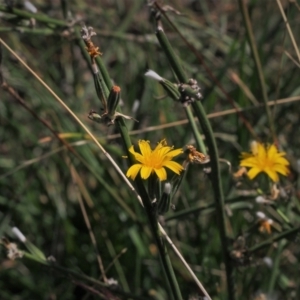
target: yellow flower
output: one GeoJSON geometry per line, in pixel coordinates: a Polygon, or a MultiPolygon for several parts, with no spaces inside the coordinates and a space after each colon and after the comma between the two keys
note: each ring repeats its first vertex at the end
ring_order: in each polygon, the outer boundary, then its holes
{"type": "Polygon", "coordinates": [[[173,171],[174,173],[179,174],[183,167],[179,164],[173,161],[172,162],[172,158],[184,152],[181,148],[179,149],[173,150],[173,147],[167,146],[165,139],[158,143],[158,144],[154,150],[150,149],[149,141],[141,140],[139,142],[139,146],[141,154],[134,151],[134,147],[132,145],[129,149],[129,151],[139,163],[132,165],[128,170],[126,174],[127,177],[130,177],[134,180],[139,172],[140,170],[142,179],[147,179],[154,171],[161,182],[162,181],[167,179],[167,175],[166,171],[164,167],[166,167],[173,171]]]}
{"type": "Polygon", "coordinates": [[[275,145],[268,145],[266,146],[262,144],[257,142],[253,142],[251,146],[251,153],[247,153],[243,152],[241,155],[241,159],[240,166],[245,167],[249,167],[248,176],[251,180],[257,176],[261,172],[265,172],[274,182],[278,182],[279,178],[278,173],[279,173],[285,176],[289,173],[288,167],[289,163],[285,157],[285,152],[279,152],[275,145]]]}

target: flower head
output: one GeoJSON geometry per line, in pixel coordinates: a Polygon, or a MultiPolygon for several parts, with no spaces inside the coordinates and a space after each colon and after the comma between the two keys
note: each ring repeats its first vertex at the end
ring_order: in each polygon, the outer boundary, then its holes
{"type": "Polygon", "coordinates": [[[197,151],[195,147],[191,145],[188,145],[186,146],[188,154],[187,161],[192,163],[199,164],[205,164],[209,162],[210,160],[209,156],[197,151]]]}
{"type": "Polygon", "coordinates": [[[268,219],[266,220],[260,220],[259,223],[259,231],[263,233],[267,232],[265,233],[271,234],[271,225],[273,224],[273,220],[272,219],[268,219]]]}
{"type": "Polygon", "coordinates": [[[278,182],[279,178],[278,173],[279,173],[285,176],[289,173],[288,167],[289,163],[285,157],[285,152],[279,152],[275,145],[266,145],[266,146],[262,144],[254,141],[251,145],[251,153],[247,153],[243,152],[241,155],[241,159],[240,166],[245,167],[249,167],[248,176],[251,180],[257,176],[261,172],[265,172],[274,182],[278,182]]]}
{"type": "Polygon", "coordinates": [[[173,171],[174,173],[179,174],[183,167],[176,162],[172,161],[173,158],[183,152],[182,148],[173,150],[173,147],[167,146],[165,139],[158,143],[158,144],[154,150],[150,149],[149,141],[141,140],[139,142],[140,153],[134,151],[134,147],[132,145],[129,149],[129,151],[139,163],[132,165],[128,170],[126,174],[127,177],[130,177],[134,180],[139,172],[140,170],[142,179],[147,179],[152,173],[156,174],[160,181],[167,180],[167,175],[165,167],[173,171]]]}

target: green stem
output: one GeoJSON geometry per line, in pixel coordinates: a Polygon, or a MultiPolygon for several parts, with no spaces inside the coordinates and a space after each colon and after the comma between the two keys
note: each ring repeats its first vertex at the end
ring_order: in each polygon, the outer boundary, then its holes
{"type": "Polygon", "coordinates": [[[106,231],[105,234],[103,231],[103,237],[104,235],[106,245],[112,259],[113,259],[114,259],[114,265],[115,268],[123,288],[124,288],[124,291],[129,292],[130,292],[130,290],[127,279],[125,275],[121,264],[119,259],[115,259],[117,256],[117,254],[112,242],[111,241],[107,236],[107,235],[106,231]]]}
{"type": "MultiPolygon", "coordinates": [[[[160,254],[160,258],[163,269],[166,276],[168,286],[169,286],[174,299],[178,300],[182,299],[181,293],[178,285],[168,253],[163,239],[161,236],[160,230],[158,226],[157,215],[155,211],[152,206],[151,200],[145,188],[141,178],[136,178],[135,182],[136,182],[138,192],[141,197],[147,216],[151,231],[155,240],[158,250],[160,254]]],[[[130,137],[124,121],[122,118],[117,118],[115,122],[118,128],[121,135],[122,140],[130,162],[130,164],[133,164],[132,156],[128,150],[132,145],[130,137]]],[[[111,90],[112,84],[110,78],[101,58],[97,56],[96,61],[100,72],[104,80],[104,82],[108,90],[111,90]]],[[[84,54],[85,47],[79,38],[79,44],[84,54]]],[[[76,33],[77,37],[79,37],[79,31],[77,28],[76,33]]],[[[83,55],[86,57],[86,54],[83,55]]]]}
{"type": "MultiPolygon", "coordinates": [[[[99,56],[95,58],[100,74],[105,84],[104,87],[104,92],[107,100],[109,93],[109,92],[112,87],[112,83],[109,75],[101,58],[99,56]]],[[[80,47],[81,51],[82,54],[88,64],[91,71],[93,72],[92,67],[91,59],[90,56],[86,50],[86,46],[81,36],[79,27],[76,26],[74,29],[77,40],[78,46],[80,47]]]]}
{"type": "Polygon", "coordinates": [[[52,35],[60,35],[59,32],[49,28],[32,28],[17,26],[13,26],[9,27],[0,27],[0,33],[5,32],[15,32],[24,34],[25,32],[26,34],[41,35],[45,36],[52,35]]]}
{"type": "MultiPolygon", "coordinates": [[[[172,213],[172,215],[165,217],[165,222],[171,221],[171,220],[183,218],[192,214],[206,213],[210,213],[215,211],[215,209],[216,203],[214,202],[203,205],[202,204],[198,206],[185,209],[178,212],[172,213]]],[[[249,201],[253,200],[253,197],[236,197],[238,198],[229,199],[225,200],[225,203],[228,204],[249,201]]]]}
{"type": "Polygon", "coordinates": [[[143,203],[147,216],[150,226],[151,230],[160,254],[160,260],[165,274],[168,282],[170,286],[173,297],[176,300],[182,299],[181,293],[179,287],[173,268],[165,243],[159,229],[158,224],[156,211],[153,208],[151,201],[145,189],[142,181],[140,178],[136,178],[136,182],[138,191],[142,199],[143,203]]]}
{"type": "Polygon", "coordinates": [[[238,0],[238,1],[243,18],[244,24],[247,34],[248,41],[250,46],[255,65],[255,67],[259,81],[261,91],[267,117],[273,141],[276,145],[277,141],[274,124],[271,113],[270,108],[268,105],[268,99],[266,85],[263,72],[262,67],[257,48],[250,19],[247,8],[246,3],[244,0],[238,0]]]}
{"type": "Polygon", "coordinates": [[[100,72],[102,76],[107,87],[108,92],[108,94],[111,89],[113,85],[112,83],[109,75],[101,57],[97,56],[99,57],[96,57],[96,62],[100,72]]]}
{"type": "Polygon", "coordinates": [[[276,212],[278,213],[288,226],[292,227],[292,225],[290,221],[286,215],[284,214],[280,208],[276,208],[276,212]]]}
{"type": "Polygon", "coordinates": [[[0,11],[14,15],[28,19],[33,18],[38,21],[44,23],[56,25],[63,27],[68,27],[68,23],[66,21],[54,19],[42,14],[32,13],[26,11],[11,7],[0,5],[0,11]]]}
{"type": "Polygon", "coordinates": [[[162,24],[158,23],[157,28],[156,35],[160,44],[164,51],[168,59],[170,64],[176,75],[177,76],[180,83],[187,83],[188,80],[182,67],[179,59],[175,54],[172,47],[163,30],[162,24]]]}
{"type": "MultiPolygon", "coordinates": [[[[141,196],[142,200],[147,216],[150,227],[152,233],[160,254],[161,263],[172,293],[175,300],[182,299],[181,293],[178,284],[167,250],[166,246],[159,230],[156,211],[153,208],[151,201],[141,178],[137,177],[135,181],[139,195],[141,196]]],[[[133,164],[134,162],[131,155],[128,150],[132,144],[126,127],[123,119],[117,119],[116,124],[118,128],[125,146],[130,163],[133,164]]]]}
{"type": "Polygon", "coordinates": [[[60,2],[61,6],[64,19],[67,19],[69,10],[68,5],[68,1],[66,0],[60,0],[60,2]]]}
{"type": "Polygon", "coordinates": [[[279,274],[279,270],[280,260],[282,256],[281,254],[286,243],[284,240],[281,240],[278,247],[276,252],[276,256],[274,260],[274,263],[272,267],[271,278],[270,278],[268,290],[269,294],[270,294],[274,291],[274,287],[276,282],[276,280],[279,274]]]}
{"type": "Polygon", "coordinates": [[[216,211],[219,231],[222,247],[227,279],[227,285],[228,289],[229,299],[235,299],[235,293],[233,273],[233,267],[231,263],[229,252],[229,247],[228,240],[226,234],[226,228],[225,211],[224,198],[222,185],[222,181],[220,172],[219,159],[217,147],[213,132],[201,102],[193,102],[192,105],[196,115],[197,116],[202,129],[205,136],[209,151],[211,167],[210,177],[213,188],[214,196],[216,204],[216,211]]]}
{"type": "Polygon", "coordinates": [[[191,110],[190,106],[187,106],[185,110],[188,120],[194,134],[197,144],[198,147],[202,153],[206,155],[207,153],[205,145],[201,136],[201,134],[198,129],[196,124],[195,119],[191,110]]]}
{"type": "Polygon", "coordinates": [[[275,242],[280,240],[284,238],[288,238],[296,234],[300,231],[300,226],[297,227],[289,230],[288,230],[274,237],[272,237],[269,239],[249,249],[249,253],[253,253],[262,249],[269,246],[275,242]]]}
{"type": "MultiPolygon", "coordinates": [[[[201,103],[199,102],[193,102],[192,106],[198,119],[206,139],[208,146],[211,163],[211,172],[210,177],[213,188],[216,205],[216,210],[218,223],[218,227],[221,241],[224,260],[226,270],[229,299],[235,299],[234,282],[233,277],[233,270],[229,254],[229,247],[226,234],[225,212],[223,191],[219,165],[219,158],[216,144],[211,126],[201,103]]],[[[159,21],[158,22],[157,30],[156,34],[161,45],[174,71],[180,82],[185,83],[187,82],[187,78],[185,74],[178,58],[175,54],[172,47],[167,38],[159,21]]]]}
{"type": "MultiPolygon", "coordinates": [[[[158,39],[161,46],[165,52],[168,59],[172,68],[174,71],[180,83],[187,83],[188,79],[182,67],[179,59],[175,54],[171,45],[164,32],[161,24],[160,23],[157,27],[156,35],[158,39]]],[[[197,145],[201,151],[205,154],[206,154],[206,149],[202,140],[201,135],[196,125],[190,108],[189,107],[185,109],[185,110],[187,117],[189,120],[197,145]]]]}

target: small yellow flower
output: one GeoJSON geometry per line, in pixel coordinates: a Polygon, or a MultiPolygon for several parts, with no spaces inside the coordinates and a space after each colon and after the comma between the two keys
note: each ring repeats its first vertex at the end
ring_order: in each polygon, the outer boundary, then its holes
{"type": "Polygon", "coordinates": [[[178,174],[184,169],[181,165],[176,162],[172,161],[173,158],[183,152],[182,148],[174,150],[173,151],[173,147],[167,146],[165,139],[158,143],[158,144],[154,150],[150,149],[149,141],[141,140],[139,142],[139,146],[141,154],[134,151],[134,147],[132,145],[129,149],[129,151],[139,163],[132,165],[128,170],[126,174],[127,177],[130,177],[134,180],[139,172],[140,170],[142,179],[147,179],[154,171],[161,182],[167,179],[167,174],[165,168],[166,167],[173,171],[174,173],[178,174]]]}
{"type": "Polygon", "coordinates": [[[245,167],[249,167],[248,176],[251,180],[257,176],[261,172],[265,172],[274,182],[278,182],[279,178],[278,173],[279,173],[285,176],[289,173],[288,167],[289,163],[285,157],[285,152],[279,152],[275,145],[268,145],[266,146],[262,144],[257,142],[253,142],[251,146],[251,153],[247,153],[243,152],[241,155],[241,159],[240,166],[245,167]]]}

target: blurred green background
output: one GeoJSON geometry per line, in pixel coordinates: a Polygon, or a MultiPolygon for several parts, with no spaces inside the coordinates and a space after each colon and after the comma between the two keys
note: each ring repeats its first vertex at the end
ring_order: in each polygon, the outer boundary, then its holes
{"type": "MultiPolygon", "coordinates": [[[[95,251],[78,202],[78,193],[82,197],[104,267],[114,264],[107,272],[107,277],[118,281],[119,288],[146,299],[169,299],[153,240],[148,232],[145,214],[134,196],[106,158],[86,136],[84,131],[44,88],[3,46],[1,68],[3,79],[18,92],[28,106],[58,133],[70,133],[66,139],[84,159],[85,163],[79,160],[59,142],[47,128],[4,89],[0,89],[0,234],[24,248],[11,233],[11,227],[17,226],[28,239],[48,256],[53,256],[59,265],[97,279],[101,277],[95,251]],[[80,181],[80,185],[75,185],[71,173],[75,171],[80,181]]],[[[125,173],[128,167],[124,149],[115,128],[94,123],[86,117],[91,109],[100,110],[100,103],[96,96],[92,74],[80,50],[74,28],[80,28],[83,23],[94,28],[97,33],[93,41],[103,54],[102,58],[114,83],[122,88],[122,112],[136,118],[140,122],[126,121],[129,130],[133,131],[132,141],[136,146],[139,139],[151,140],[152,146],[164,138],[176,148],[195,143],[189,124],[183,121],[186,117],[181,105],[168,98],[160,99],[165,93],[159,84],[143,75],[150,68],[174,83],[175,78],[167,60],[156,39],[154,25],[150,18],[150,8],[145,1],[32,1],[40,14],[62,21],[62,25],[27,18],[8,10],[7,1],[0,1],[0,36],[64,101],[93,132],[125,173]]],[[[237,107],[244,108],[243,114],[259,138],[265,142],[272,142],[262,98],[261,88],[247,39],[242,16],[237,1],[174,1],[163,2],[174,8],[166,14],[198,54],[198,58],[174,29],[163,19],[164,29],[188,76],[197,80],[202,89],[204,107],[208,114],[222,113],[233,108],[229,96],[237,107]],[[217,86],[199,60],[199,56],[227,93],[227,97],[217,86]]],[[[282,185],[286,194],[279,204],[293,225],[299,225],[299,192],[298,185],[300,133],[299,118],[299,63],[276,1],[253,1],[246,2],[265,78],[268,100],[289,99],[270,108],[279,145],[286,152],[291,163],[291,175],[282,185]]],[[[161,222],[213,299],[224,299],[224,273],[218,232],[213,209],[203,210],[168,220],[173,215],[186,209],[203,206],[213,201],[209,180],[200,167],[192,165],[174,201],[176,212],[170,211],[161,222]]],[[[235,278],[238,299],[299,299],[299,237],[294,236],[253,254],[250,264],[236,265],[235,278]],[[272,268],[265,262],[267,257],[273,261],[272,268]],[[262,294],[269,298],[257,298],[262,294]]],[[[92,299],[101,298],[64,274],[27,259],[11,261],[7,259],[5,247],[1,247],[0,274],[0,299],[92,299]]],[[[252,195],[253,187],[243,187],[244,193],[238,193],[227,163],[221,163],[225,198],[239,200],[228,207],[232,242],[245,231],[248,248],[270,238],[256,229],[255,213],[263,208],[256,204],[252,195]]],[[[240,151],[248,151],[252,137],[238,114],[228,111],[228,114],[215,114],[210,118],[221,158],[231,163],[232,172],[238,170],[240,151]]],[[[184,299],[201,299],[195,283],[170,249],[170,254],[184,299]]],[[[297,43],[299,35],[299,7],[296,1],[284,1],[283,6],[297,43]]],[[[28,11],[22,1],[15,1],[14,7],[22,11],[28,11]]]]}

